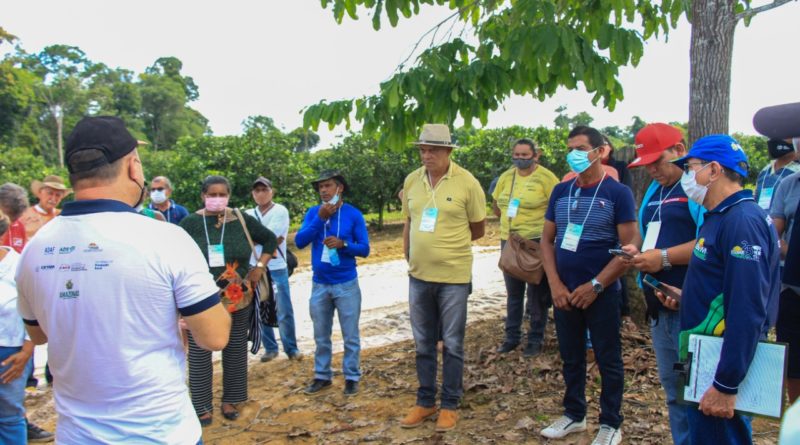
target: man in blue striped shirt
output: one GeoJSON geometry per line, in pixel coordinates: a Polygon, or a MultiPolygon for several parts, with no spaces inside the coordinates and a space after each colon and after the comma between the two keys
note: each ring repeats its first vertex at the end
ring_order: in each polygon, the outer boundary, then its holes
{"type": "Polygon", "coordinates": [[[549,438],[561,438],[571,433],[586,430],[586,411],[585,388],[586,375],[585,332],[589,329],[602,380],[600,428],[593,444],[615,445],[621,442],[621,408],[624,380],[620,334],[620,276],[625,272],[625,265],[608,251],[631,242],[636,232],[635,204],[629,188],[607,177],[600,161],[610,150],[602,135],[594,128],[579,126],[570,131],[567,144],[570,150],[566,160],[578,177],[557,185],[551,194],[541,241],[542,256],[553,299],[555,321],[566,386],[564,401],[564,415],[542,431],[542,435],[549,438]]]}

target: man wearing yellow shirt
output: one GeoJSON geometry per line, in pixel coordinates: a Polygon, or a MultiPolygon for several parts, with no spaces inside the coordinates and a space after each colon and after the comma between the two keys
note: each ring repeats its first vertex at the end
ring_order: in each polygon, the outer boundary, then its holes
{"type": "MultiPolygon", "coordinates": [[[[520,139],[514,145],[512,151],[512,162],[514,166],[503,173],[499,178],[493,193],[493,209],[501,224],[501,250],[505,245],[511,231],[524,238],[536,241],[540,240],[544,222],[544,218],[552,190],[559,181],[551,171],[538,164],[540,153],[531,139],[520,139]]],[[[508,274],[504,274],[507,293],[507,313],[505,325],[505,341],[496,351],[503,354],[513,351],[521,343],[521,328],[525,294],[528,299],[527,309],[530,315],[530,325],[524,355],[529,358],[538,355],[541,351],[547,319],[547,313],[550,302],[549,286],[545,277],[539,284],[527,283],[508,274]]]]}
{"type": "Polygon", "coordinates": [[[401,426],[408,428],[416,427],[436,415],[436,375],[438,366],[436,345],[440,326],[444,345],[441,405],[436,426],[436,431],[447,431],[455,427],[457,420],[456,408],[463,392],[462,384],[464,355],[463,348],[467,309],[467,299],[471,289],[472,258],[471,241],[483,237],[485,230],[486,206],[484,193],[478,181],[467,171],[449,160],[453,147],[448,126],[439,124],[426,124],[417,143],[423,166],[408,175],[404,183],[403,212],[406,218],[404,229],[404,252],[409,265],[409,311],[416,348],[416,366],[419,385],[416,404],[401,422],[401,426]]]}

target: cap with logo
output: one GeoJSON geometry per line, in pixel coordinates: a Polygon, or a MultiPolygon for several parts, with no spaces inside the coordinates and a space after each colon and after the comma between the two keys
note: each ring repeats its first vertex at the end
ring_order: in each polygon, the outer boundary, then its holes
{"type": "Polygon", "coordinates": [[[657,161],[665,150],[674,146],[683,140],[683,133],[677,128],[667,124],[661,123],[653,123],[645,126],[635,135],[635,140],[636,158],[627,166],[630,168],[648,165],[657,161]]]}
{"type": "Polygon", "coordinates": [[[65,161],[71,174],[86,172],[117,161],[135,149],[138,144],[137,139],[132,136],[126,128],[124,122],[119,118],[111,116],[99,116],[95,117],[86,117],[77,123],[66,142],[65,161]],[[87,150],[98,150],[104,156],[77,164],[69,161],[75,154],[87,150]]]}
{"type": "Polygon", "coordinates": [[[733,137],[723,134],[705,136],[697,140],[692,146],[687,155],[674,161],[675,164],[682,168],[690,158],[699,159],[705,161],[716,161],[721,165],[745,177],[747,176],[748,160],[746,154],[741,146],[733,137]],[[744,168],[740,165],[744,163],[744,168]]]}

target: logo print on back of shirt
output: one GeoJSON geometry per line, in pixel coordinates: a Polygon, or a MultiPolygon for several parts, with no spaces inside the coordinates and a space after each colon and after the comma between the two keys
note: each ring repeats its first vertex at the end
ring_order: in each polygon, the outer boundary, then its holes
{"type": "Polygon", "coordinates": [[[44,251],[44,255],[53,255],[55,252],[55,247],[53,246],[48,246],[50,247],[45,247],[44,251]]]}
{"type": "Polygon", "coordinates": [[[697,242],[694,248],[693,253],[698,259],[705,261],[706,259],[707,253],[707,249],[704,245],[705,240],[704,238],[700,238],[697,242]]]}
{"type": "Polygon", "coordinates": [[[87,247],[84,251],[85,253],[98,252],[102,252],[102,250],[96,243],[92,242],[87,247]]]}
{"type": "Polygon", "coordinates": [[[75,249],[75,248],[74,244],[73,246],[65,246],[60,248],[59,250],[59,254],[68,254],[72,253],[75,249]]]}
{"type": "Polygon", "coordinates": [[[59,297],[62,299],[74,299],[79,297],[79,290],[73,290],[74,285],[71,280],[67,280],[65,284],[65,288],[66,290],[59,293],[59,297]]]}
{"type": "Polygon", "coordinates": [[[742,241],[741,243],[733,248],[730,253],[732,257],[739,259],[753,261],[759,261],[762,253],[762,247],[757,245],[752,245],[745,241],[742,241]]]}

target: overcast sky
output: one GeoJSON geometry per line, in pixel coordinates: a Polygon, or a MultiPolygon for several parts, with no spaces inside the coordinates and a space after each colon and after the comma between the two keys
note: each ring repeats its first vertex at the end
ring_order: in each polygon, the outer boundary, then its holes
{"type": "MultiPolygon", "coordinates": [[[[80,46],[91,60],[141,72],[161,56],[175,56],[184,62],[183,74],[193,77],[200,90],[200,99],[191,104],[209,119],[214,135],[239,134],[242,121],[249,115],[267,115],[289,131],[302,124],[301,108],[319,101],[349,98],[376,93],[379,83],[389,77],[423,33],[450,13],[444,8],[427,7],[423,15],[402,21],[397,28],[391,28],[386,21],[382,30],[375,33],[365,13],[360,21],[346,20],[337,26],[330,10],[322,10],[319,0],[230,0],[223,2],[201,2],[184,0],[121,2],[95,0],[51,1],[5,1],[0,26],[19,37],[21,45],[29,52],[36,52],[47,45],[59,43],[80,46]]],[[[503,109],[491,114],[488,127],[551,125],[558,105],[567,105],[569,115],[585,110],[593,115],[597,127],[611,125],[628,126],[635,114],[648,121],[688,121],[689,55],[689,26],[684,21],[668,40],[646,42],[644,57],[637,68],[622,68],[620,78],[626,97],[613,113],[591,106],[591,95],[582,90],[561,91],[543,103],[526,96],[507,100],[503,109]]],[[[800,2],[793,2],[755,17],[749,28],[740,24],[736,32],[733,65],[730,130],[754,134],[751,115],[763,106],[800,100],[800,59],[798,55],[800,2]]],[[[321,127],[322,147],[334,142],[344,127],[329,132],[321,127]]]]}

